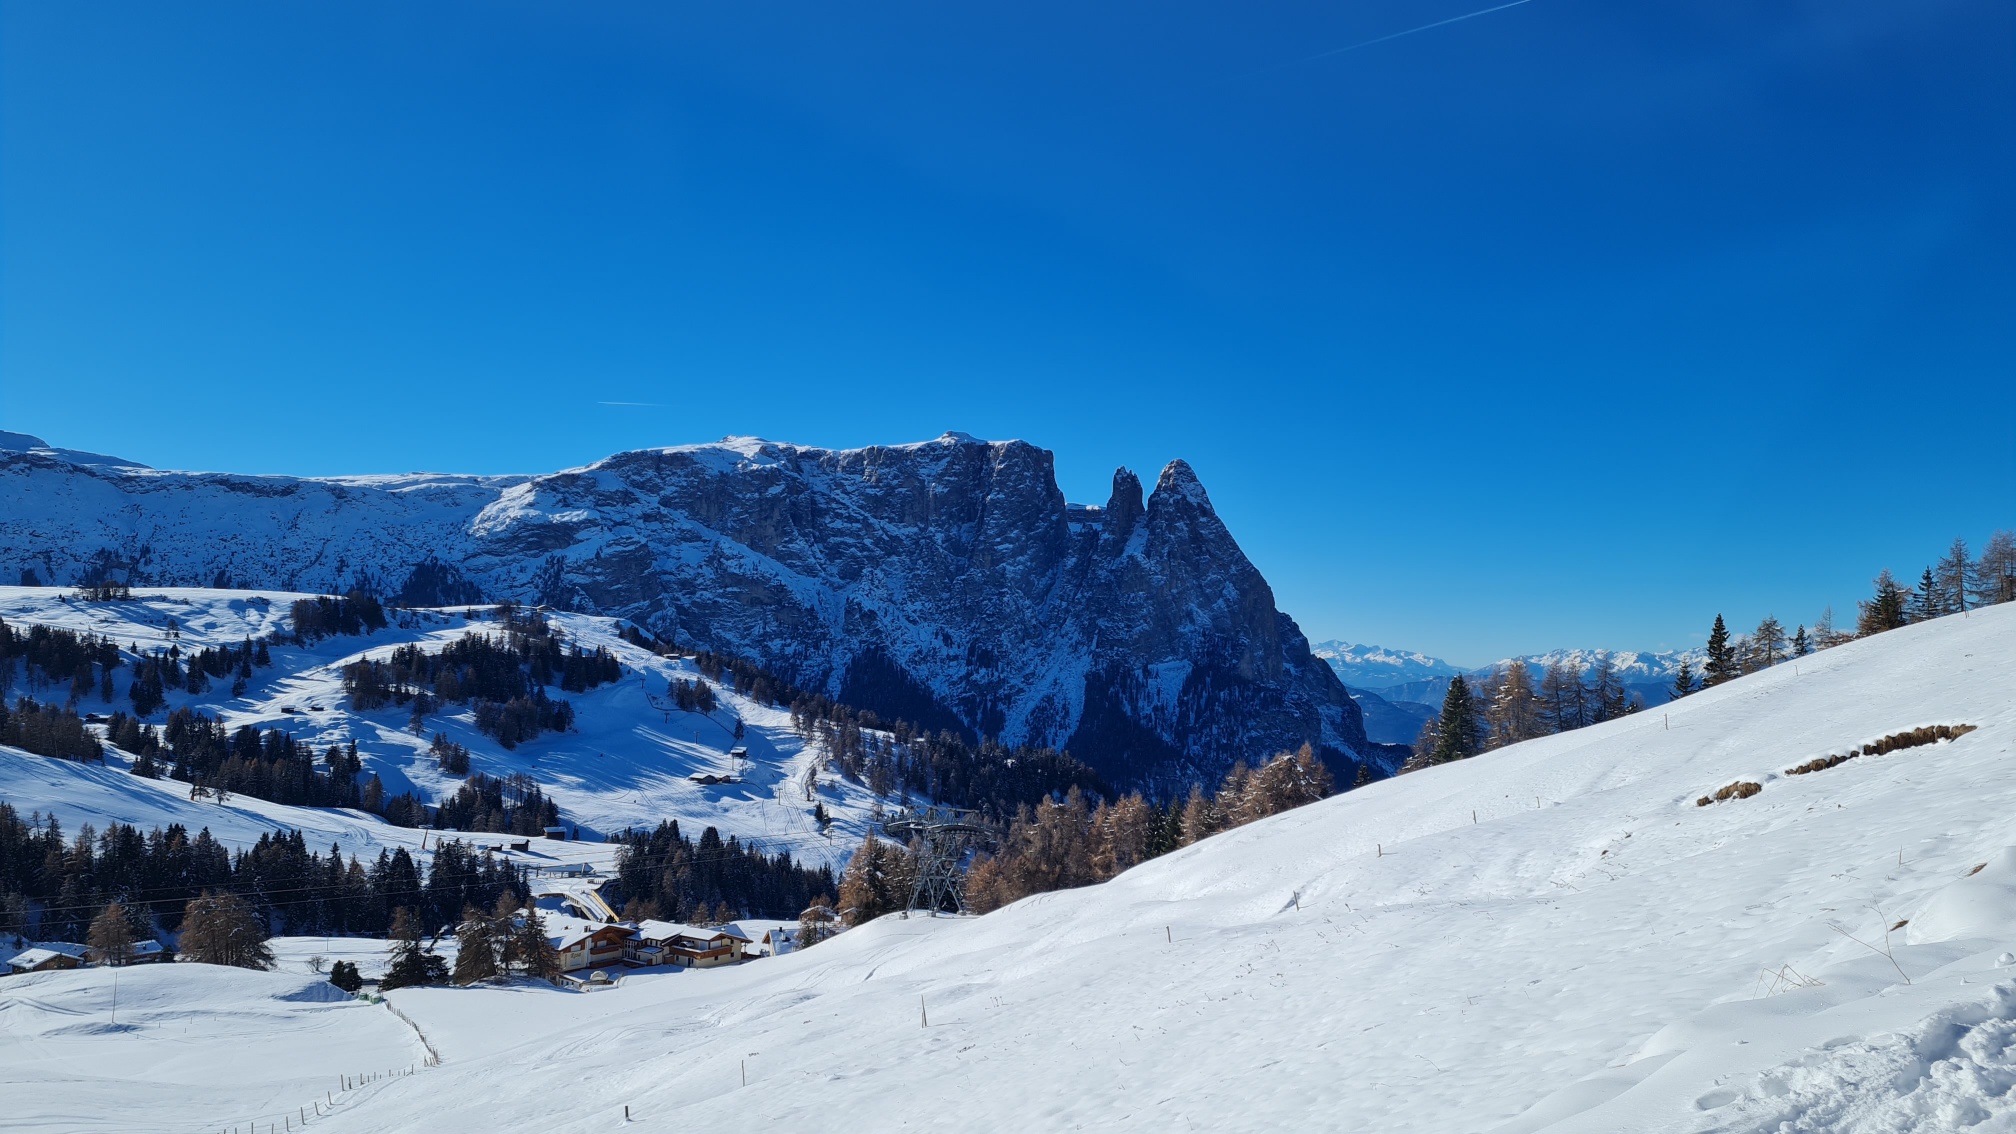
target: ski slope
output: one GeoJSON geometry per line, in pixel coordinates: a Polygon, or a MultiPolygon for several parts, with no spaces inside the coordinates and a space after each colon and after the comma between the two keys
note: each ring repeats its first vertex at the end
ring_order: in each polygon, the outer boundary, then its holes
{"type": "MultiPolygon", "coordinates": [[[[499,777],[526,772],[559,804],[563,824],[589,840],[675,818],[691,836],[708,826],[805,861],[842,867],[881,803],[862,786],[825,775],[814,800],[805,800],[800,781],[818,757],[793,731],[787,709],[762,705],[717,686],[718,709],[711,715],[677,711],[665,694],[669,680],[701,677],[691,661],[662,658],[622,640],[617,619],[567,614],[550,617],[571,644],[609,649],[624,667],[622,680],[582,693],[562,694],[577,710],[574,731],[543,734],[508,751],[475,728],[470,707],[452,705],[425,720],[425,737],[408,731],[408,708],[356,712],[342,689],[342,666],[417,641],[434,650],[470,631],[495,632],[495,622],[466,620],[460,610],[391,611],[396,623],[372,635],[331,637],[304,647],[273,645],[273,666],[256,668],[244,696],[232,698],[228,679],[199,695],[169,690],[169,708],[191,705],[229,724],[283,729],[318,749],[357,741],[366,774],[378,774],[389,796],[413,790],[431,805],[453,793],[462,778],[440,771],[427,745],[437,730],[472,750],[472,770],[499,777]],[[736,784],[702,785],[687,778],[694,773],[727,773],[730,747],[749,749],[736,784]],[[823,803],[833,821],[823,833],[811,818],[815,803],[823,803]],[[732,735],[738,717],[746,735],[732,735]]],[[[111,636],[129,651],[179,645],[185,652],[291,630],[288,609],[299,593],[148,587],[126,602],[86,603],[61,588],[0,587],[0,617],[18,629],[38,623],[111,636]]],[[[67,789],[53,786],[66,773],[23,766],[36,758],[0,748],[0,796],[22,810],[53,807],[70,828],[84,818],[156,825],[156,800],[121,776],[69,777],[67,789]]],[[[313,843],[321,832],[404,843],[406,837],[370,816],[265,805],[236,796],[212,834],[241,842],[276,824],[302,827],[313,843]]],[[[113,702],[85,697],[79,712],[129,710],[130,668],[122,668],[113,702]]],[[[218,809],[205,807],[201,816],[178,815],[195,830],[218,809]]],[[[13,693],[57,697],[64,691],[17,688],[13,693]]],[[[107,764],[117,771],[132,762],[116,753],[107,764]]]]}
{"type": "MultiPolygon", "coordinates": [[[[428,1035],[444,1062],[310,1122],[333,1131],[598,1131],[620,1126],[626,1104],[640,1129],[743,1127],[978,1130],[1281,1130],[1635,1132],[2016,1130],[2016,746],[2016,605],[1891,631],[1709,690],[1663,709],[1380,783],[1201,842],[1093,888],[1038,896],[979,919],[884,919],[809,949],[731,969],[653,975],[585,996],[531,988],[399,990],[390,997],[428,1035]],[[1960,738],[1787,777],[1787,767],[1933,723],[1978,726],[1960,738]],[[1696,799],[1738,779],[1762,784],[1758,795],[1700,807],[1696,799]]],[[[200,1130],[202,1084],[172,1098],[138,1075],[126,1094],[98,1085],[73,1115],[39,1109],[19,1130],[200,1130]]],[[[89,1018],[108,974],[86,971],[38,986],[38,1002],[89,1018]]],[[[204,1039],[190,1061],[277,1076],[262,1051],[204,1039]]],[[[11,1066],[36,1040],[15,1025],[15,983],[0,980],[0,1066],[11,1066]]],[[[188,986],[188,1012],[210,1013],[216,984],[276,978],[204,972],[188,986]]],[[[89,1042],[102,1065],[115,1064],[128,1037],[109,1032],[89,1042]]]]}

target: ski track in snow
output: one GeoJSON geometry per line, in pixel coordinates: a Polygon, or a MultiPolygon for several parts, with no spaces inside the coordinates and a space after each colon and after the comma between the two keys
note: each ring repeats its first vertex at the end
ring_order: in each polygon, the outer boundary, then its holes
{"type": "MultiPolygon", "coordinates": [[[[1380,783],[1183,848],[1096,888],[1041,895],[980,919],[883,919],[811,949],[730,969],[643,975],[590,995],[531,988],[401,990],[392,996],[442,1051],[444,1065],[383,1085],[311,1125],[336,1131],[594,1131],[621,1124],[625,1104],[646,1130],[753,1123],[850,1129],[1071,1130],[1350,1130],[1452,1132],[2016,1131],[2016,966],[1997,963],[2016,940],[2016,605],[1857,641],[1633,717],[1380,783]],[[1903,730],[1941,722],[1980,726],[1969,735],[1794,777],[1783,769],[1903,730]],[[1757,796],[1698,808],[1695,798],[1740,778],[1765,785],[1757,796]]],[[[0,981],[0,1094],[39,1100],[11,1125],[24,1131],[218,1129],[231,1117],[203,1107],[233,1077],[287,1084],[280,1040],[250,1049],[215,1031],[185,1041],[194,1081],[174,1092],[120,1063],[129,1033],[57,1031],[44,1017],[95,1018],[108,972],[0,981]],[[58,1064],[104,1075],[74,1101],[53,1081],[58,1064]]],[[[154,978],[193,1015],[261,1012],[255,982],[308,978],[175,967],[154,978]]],[[[411,1034],[363,1032],[386,1013],[340,1007],[344,1043],[408,1050],[411,1034]]],[[[279,1014],[278,1033],[311,1026],[279,1014]]]]}

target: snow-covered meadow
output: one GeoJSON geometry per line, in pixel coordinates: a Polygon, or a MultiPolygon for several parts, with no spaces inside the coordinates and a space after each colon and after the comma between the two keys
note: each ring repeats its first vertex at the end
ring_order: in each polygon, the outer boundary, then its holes
{"type": "MultiPolygon", "coordinates": [[[[1640,715],[1398,778],[1235,830],[1085,889],[1042,895],[979,919],[884,919],[808,950],[728,969],[653,975],[588,995],[533,988],[400,990],[390,996],[441,1053],[442,1065],[378,1085],[309,1124],[334,1131],[598,1131],[632,1121],[645,1130],[751,1124],[850,1129],[1531,1131],[2016,1131],[2016,924],[2016,606],[1908,627],[1809,657],[1640,715]],[[1792,777],[1786,768],[1935,723],[1977,725],[1968,735],[1792,777]],[[1752,797],[1699,806],[1697,798],[1739,780],[1763,785],[1752,797]]],[[[0,984],[0,1059],[7,1096],[34,1095],[12,1125],[32,1131],[229,1129],[231,1114],[204,1109],[231,1076],[266,1077],[277,1102],[301,1058],[210,1031],[182,1040],[187,1062],[210,1072],[172,1090],[140,1070],[121,1080],[127,1033],[92,1029],[65,1051],[94,1070],[88,1091],[21,1073],[47,1045],[51,1014],[97,1029],[106,971],[0,984]]],[[[243,1011],[274,977],[177,966],[149,976],[168,989],[187,969],[187,1012],[243,1011]]],[[[410,1062],[411,1037],[385,1027],[383,1062],[410,1062]]],[[[400,1022],[366,1006],[341,1044],[373,1042],[360,1021],[400,1022]]],[[[358,1058],[332,1040],[325,1078],[358,1058]]]]}

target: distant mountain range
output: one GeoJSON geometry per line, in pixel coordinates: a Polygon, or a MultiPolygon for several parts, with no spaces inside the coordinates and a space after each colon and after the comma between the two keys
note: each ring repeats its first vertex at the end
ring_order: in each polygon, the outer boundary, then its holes
{"type": "Polygon", "coordinates": [[[1482,678],[1516,660],[1525,662],[1536,679],[1550,666],[1562,662],[1584,675],[1606,655],[1625,686],[1648,706],[1666,703],[1681,661],[1685,659],[1698,675],[1705,651],[1616,651],[1586,648],[1563,649],[1503,659],[1488,666],[1468,670],[1424,653],[1332,640],[1313,645],[1312,654],[1328,663],[1361,706],[1368,738],[1381,743],[1411,743],[1423,722],[1436,713],[1453,677],[1482,678]]]}

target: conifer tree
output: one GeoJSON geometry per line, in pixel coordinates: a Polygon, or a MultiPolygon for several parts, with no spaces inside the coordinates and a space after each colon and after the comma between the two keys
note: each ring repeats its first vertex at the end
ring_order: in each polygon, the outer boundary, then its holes
{"type": "Polygon", "coordinates": [[[1712,687],[1726,682],[1738,676],[1738,660],[1730,644],[1728,631],[1722,615],[1718,613],[1711,628],[1706,647],[1707,656],[1703,669],[1703,687],[1712,687]]]}
{"type": "Polygon", "coordinates": [[[530,903],[525,906],[524,918],[515,935],[515,951],[518,961],[526,975],[548,980],[557,979],[561,972],[561,959],[547,932],[536,903],[530,903]]]}
{"type": "Polygon", "coordinates": [[[1478,750],[1478,729],[1475,709],[1466,680],[1459,674],[1452,678],[1438,721],[1438,742],[1429,759],[1435,763],[1446,763],[1474,756],[1478,750]]]}
{"type": "Polygon", "coordinates": [[[331,966],[330,983],[344,992],[355,993],[363,987],[363,979],[354,963],[347,961],[337,961],[331,966]]]}
{"type": "Polygon", "coordinates": [[[1487,715],[1489,727],[1489,746],[1494,748],[1517,743],[1542,735],[1541,714],[1529,670],[1525,662],[1515,659],[1508,663],[1506,669],[1494,680],[1487,715]]]}
{"type": "Polygon", "coordinates": [[[87,940],[92,960],[99,965],[117,966],[128,964],[132,960],[134,939],[126,908],[116,901],[108,904],[92,922],[87,940]]]}
{"type": "Polygon", "coordinates": [[[1861,601],[1857,625],[1857,635],[1864,637],[1904,626],[1909,623],[1908,594],[1896,581],[1886,568],[1874,581],[1874,594],[1872,599],[1861,601]]]}
{"type": "Polygon", "coordinates": [[[387,991],[399,988],[446,983],[449,974],[445,960],[437,954],[423,949],[418,921],[410,908],[403,906],[395,909],[389,933],[388,954],[390,958],[386,974],[380,981],[380,988],[387,991]]]}
{"type": "Polygon", "coordinates": [[[489,914],[472,906],[467,906],[457,932],[458,951],[453,971],[453,982],[458,985],[467,985],[494,978],[499,974],[496,945],[496,925],[489,914]]]}
{"type": "Polygon", "coordinates": [[[1685,697],[1696,691],[1698,687],[1688,659],[1683,656],[1670,693],[1670,700],[1677,700],[1685,697]]]}
{"type": "Polygon", "coordinates": [[[1753,668],[1762,669],[1776,665],[1785,658],[1786,638],[1781,625],[1773,616],[1767,615],[1759,624],[1750,639],[1750,647],[1754,662],[1753,668]]]}
{"type": "Polygon", "coordinates": [[[2000,530],[1992,534],[1973,566],[1978,603],[1995,604],[2016,601],[2016,532],[2000,530]]]}
{"type": "Polygon", "coordinates": [[[1791,653],[1794,658],[1807,656],[1813,652],[1813,646],[1804,625],[1800,623],[1791,641],[1791,653]]]}
{"type": "Polygon", "coordinates": [[[267,931],[249,905],[236,895],[226,892],[214,894],[206,890],[187,904],[177,952],[184,961],[259,969],[267,969],[272,961],[267,931]]]}
{"type": "Polygon", "coordinates": [[[1911,597],[1908,608],[1911,622],[1928,621],[1939,617],[1945,613],[1938,587],[1931,568],[1927,567],[1923,572],[1918,589],[1911,597]]]}
{"type": "Polygon", "coordinates": [[[1981,580],[1963,539],[1956,537],[1946,553],[1937,563],[1935,571],[1940,599],[1941,613],[1962,613],[1970,609],[1970,597],[1978,597],[1981,589],[1981,580]]]}

